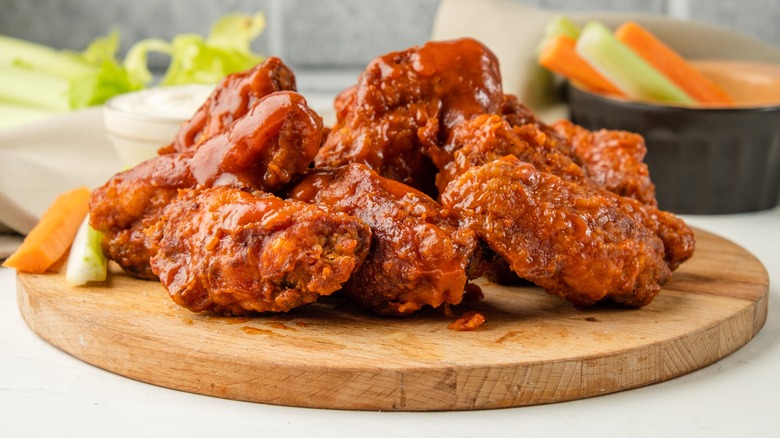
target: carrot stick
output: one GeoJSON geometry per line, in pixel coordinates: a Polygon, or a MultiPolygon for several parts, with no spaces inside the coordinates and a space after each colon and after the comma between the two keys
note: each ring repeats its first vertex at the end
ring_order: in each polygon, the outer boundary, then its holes
{"type": "Polygon", "coordinates": [[[564,35],[558,35],[545,43],[539,55],[539,63],[546,68],[570,80],[578,83],[591,91],[611,93],[617,95],[625,95],[606,79],[577,54],[575,49],[576,40],[564,35]]]}
{"type": "Polygon", "coordinates": [[[734,104],[733,99],[718,86],[685,60],[682,56],[658,39],[651,33],[634,22],[626,22],[615,31],[615,37],[633,50],[646,61],[667,77],[693,99],[701,103],[716,104],[734,104]]]}
{"type": "Polygon", "coordinates": [[[18,271],[34,273],[44,273],[67,252],[82,222],[88,213],[89,205],[90,190],[84,187],[62,193],[51,205],[38,223],[25,238],[20,247],[2,265],[6,267],[14,268],[18,271]]]}

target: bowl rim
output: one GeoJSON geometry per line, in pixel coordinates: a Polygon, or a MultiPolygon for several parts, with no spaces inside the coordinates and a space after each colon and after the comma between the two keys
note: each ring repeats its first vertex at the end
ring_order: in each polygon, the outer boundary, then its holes
{"type": "Polygon", "coordinates": [[[175,123],[181,123],[187,120],[176,116],[168,115],[148,114],[129,110],[117,107],[111,99],[104,104],[104,110],[108,113],[113,113],[115,117],[120,117],[139,121],[150,122],[154,122],[166,124],[175,123]]]}
{"type": "Polygon", "coordinates": [[[589,91],[570,81],[566,81],[567,96],[566,97],[567,103],[571,104],[571,92],[574,91],[593,99],[603,102],[612,104],[629,109],[636,110],[671,111],[679,111],[695,113],[760,113],[780,111],[780,103],[775,104],[759,105],[752,106],[746,105],[722,106],[706,106],[708,105],[697,106],[677,104],[667,104],[638,101],[620,97],[607,95],[589,91]]]}
{"type": "Polygon", "coordinates": [[[109,117],[114,120],[131,120],[137,122],[142,122],[168,126],[172,124],[179,125],[187,121],[189,119],[183,119],[177,116],[148,114],[139,112],[135,112],[112,106],[109,102],[105,102],[103,109],[106,117],[109,117]]]}
{"type": "MultiPolygon", "coordinates": [[[[122,104],[139,96],[151,96],[157,93],[174,93],[179,90],[184,90],[188,89],[194,92],[202,92],[208,96],[214,91],[214,85],[210,84],[188,84],[184,85],[157,86],[124,93],[114,96],[106,101],[103,105],[105,111],[126,118],[141,121],[167,123],[181,123],[190,119],[197,109],[197,108],[188,116],[184,117],[176,114],[150,113],[139,111],[125,107],[122,104]]],[[[198,104],[198,108],[207,102],[207,98],[198,104]]]]}

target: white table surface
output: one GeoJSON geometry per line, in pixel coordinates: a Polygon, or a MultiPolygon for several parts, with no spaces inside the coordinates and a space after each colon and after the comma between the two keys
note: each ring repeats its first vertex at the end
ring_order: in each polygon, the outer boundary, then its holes
{"type": "Polygon", "coordinates": [[[669,381],[619,393],[559,404],[485,411],[426,413],[359,412],[293,408],[233,401],[175,391],[135,381],[91,366],[47,344],[26,326],[19,313],[16,302],[14,271],[0,268],[0,437],[71,436],[143,437],[154,436],[255,436],[370,437],[400,436],[419,437],[460,436],[528,436],[605,437],[682,436],[687,437],[780,436],[780,256],[780,207],[769,211],[748,214],[713,216],[685,216],[690,224],[728,238],[755,254],[771,274],[768,321],[755,338],[735,353],[703,369],[669,381]]]}

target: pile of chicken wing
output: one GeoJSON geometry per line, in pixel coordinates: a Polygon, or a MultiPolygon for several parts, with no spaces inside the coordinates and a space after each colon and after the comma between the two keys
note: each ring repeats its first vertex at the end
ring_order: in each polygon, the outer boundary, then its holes
{"type": "Polygon", "coordinates": [[[257,312],[284,312],[337,292],[382,315],[409,315],[424,306],[458,305],[470,289],[468,281],[483,276],[502,283],[528,281],[581,307],[608,300],[628,306],[648,305],[678,266],[694,254],[694,234],[682,220],[657,208],[653,185],[643,160],[646,150],[642,137],[631,133],[605,130],[592,132],[564,120],[547,126],[513,96],[503,94],[498,61],[488,49],[473,38],[427,44],[376,58],[334,102],[338,121],[328,128],[297,91],[294,73],[279,59],[271,58],[252,69],[226,78],[159,156],[118,174],[93,192],[90,205],[91,225],[105,234],[104,253],[133,277],[160,280],[175,302],[189,309],[235,315],[257,312]]]}

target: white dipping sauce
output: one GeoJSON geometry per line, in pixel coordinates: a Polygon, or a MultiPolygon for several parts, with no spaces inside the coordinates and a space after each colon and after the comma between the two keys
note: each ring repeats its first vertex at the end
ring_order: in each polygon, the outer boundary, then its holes
{"type": "Polygon", "coordinates": [[[182,123],[190,119],[206,100],[213,90],[215,86],[197,85],[187,85],[183,86],[159,87],[119,95],[109,100],[104,107],[104,118],[107,134],[124,165],[130,167],[155,156],[160,148],[172,142],[182,123]]]}
{"type": "Polygon", "coordinates": [[[189,119],[206,100],[213,90],[215,86],[197,85],[186,85],[182,86],[158,87],[120,95],[112,99],[106,104],[109,108],[141,116],[176,119],[182,121],[189,119]]]}

